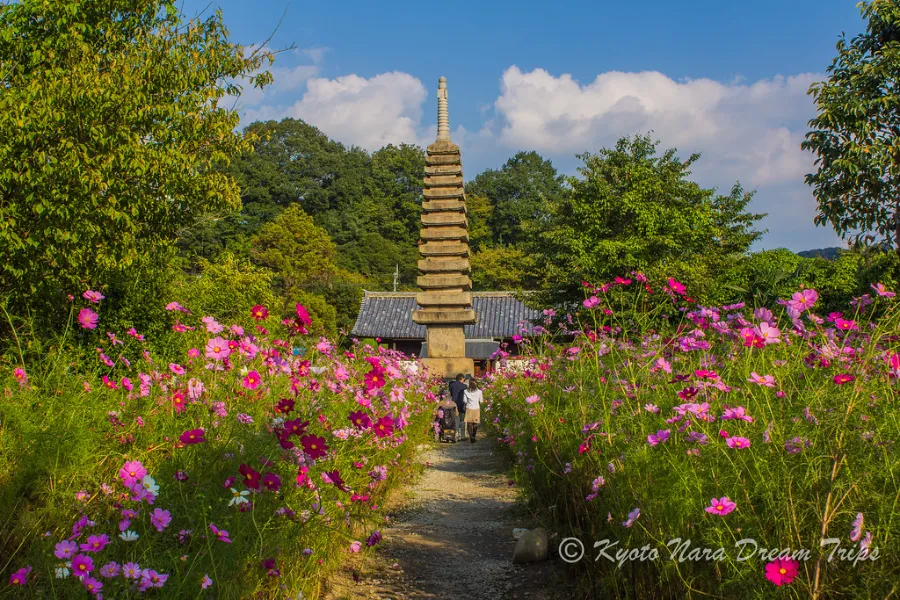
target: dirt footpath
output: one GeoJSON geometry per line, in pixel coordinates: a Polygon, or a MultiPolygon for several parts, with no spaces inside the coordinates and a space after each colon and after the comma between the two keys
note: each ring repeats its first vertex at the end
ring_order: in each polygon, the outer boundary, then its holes
{"type": "Polygon", "coordinates": [[[328,598],[332,600],[357,599],[516,599],[553,600],[572,595],[564,592],[560,559],[522,565],[513,565],[513,528],[531,528],[537,526],[516,502],[516,490],[507,480],[502,459],[494,450],[490,439],[479,438],[476,443],[436,444],[420,458],[430,464],[421,478],[390,512],[391,526],[383,531],[384,540],[373,557],[362,564],[350,565],[332,581],[328,598]]]}

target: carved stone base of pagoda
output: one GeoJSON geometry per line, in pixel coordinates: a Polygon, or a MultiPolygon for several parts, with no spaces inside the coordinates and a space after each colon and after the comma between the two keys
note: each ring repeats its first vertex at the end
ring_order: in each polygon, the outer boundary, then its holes
{"type": "Polygon", "coordinates": [[[423,366],[428,369],[429,374],[433,375],[437,375],[445,379],[450,379],[454,378],[459,374],[466,376],[474,376],[474,363],[473,359],[467,358],[429,358],[420,359],[423,366]]]}

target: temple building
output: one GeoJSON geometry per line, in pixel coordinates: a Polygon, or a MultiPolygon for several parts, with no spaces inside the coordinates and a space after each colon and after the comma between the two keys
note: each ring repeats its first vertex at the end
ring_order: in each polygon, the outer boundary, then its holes
{"type": "MultiPolygon", "coordinates": [[[[465,357],[473,362],[471,374],[477,377],[493,369],[496,360],[492,359],[501,344],[507,344],[504,350],[514,357],[517,353],[517,346],[512,342],[515,335],[526,337],[535,333],[532,322],[542,317],[540,311],[529,308],[511,292],[471,292],[472,306],[476,316],[476,323],[464,325],[465,357]]],[[[350,335],[357,338],[373,338],[393,349],[415,358],[428,358],[428,345],[426,339],[426,327],[413,321],[412,314],[417,309],[416,292],[381,292],[365,291],[360,312],[350,335]]]]}

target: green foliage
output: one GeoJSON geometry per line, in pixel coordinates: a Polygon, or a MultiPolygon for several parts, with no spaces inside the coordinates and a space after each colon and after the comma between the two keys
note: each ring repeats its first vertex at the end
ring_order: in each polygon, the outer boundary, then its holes
{"type": "Polygon", "coordinates": [[[810,128],[802,147],[815,153],[817,170],[805,177],[818,201],[817,224],[830,223],[840,235],[859,241],[873,241],[876,234],[900,249],[900,188],[897,183],[900,172],[900,103],[897,96],[897,87],[900,82],[900,4],[895,0],[874,0],[860,3],[862,17],[868,21],[866,31],[848,41],[843,34],[837,44],[838,55],[827,70],[828,80],[811,85],[809,92],[815,100],[818,113],[809,123],[810,128]]]}
{"type": "Polygon", "coordinates": [[[325,230],[315,225],[312,218],[296,204],[292,204],[273,221],[264,225],[251,240],[252,255],[258,263],[271,269],[276,273],[282,290],[286,293],[298,288],[302,288],[317,282],[327,281],[334,275],[336,267],[334,263],[335,247],[325,230]]]}
{"type": "Polygon", "coordinates": [[[525,252],[519,248],[511,246],[499,246],[492,248],[486,248],[471,256],[472,276],[474,289],[491,291],[506,290],[533,290],[540,278],[538,259],[535,255],[525,252]]]}
{"type": "Polygon", "coordinates": [[[259,87],[270,81],[268,72],[258,72],[268,54],[245,54],[245,49],[230,42],[220,14],[185,22],[173,0],[106,0],[81,4],[62,0],[26,0],[0,6],[0,195],[0,294],[9,295],[12,308],[18,312],[34,309],[64,314],[65,296],[123,275],[140,260],[174,239],[178,230],[208,211],[238,206],[238,187],[234,180],[220,170],[235,155],[250,148],[251,137],[234,133],[239,117],[235,111],[221,108],[227,94],[238,94],[240,89],[225,82],[247,76],[259,87]]]}
{"type": "Polygon", "coordinates": [[[526,240],[528,230],[545,222],[548,217],[548,205],[564,194],[564,178],[559,175],[549,160],[544,159],[534,151],[517,153],[498,170],[489,169],[481,173],[466,185],[467,194],[486,197],[490,201],[492,209],[487,220],[493,236],[492,243],[513,245],[526,240]]]}
{"type": "Polygon", "coordinates": [[[202,315],[215,315],[229,322],[242,322],[247,320],[253,306],[259,304],[272,308],[279,305],[272,288],[274,274],[267,269],[253,265],[249,261],[236,258],[233,254],[226,252],[219,255],[214,263],[203,259],[199,260],[199,274],[184,274],[172,283],[165,301],[176,300],[193,312],[202,315]]]}
{"type": "Polygon", "coordinates": [[[688,180],[689,168],[700,156],[695,154],[686,161],[679,160],[672,149],[656,157],[657,144],[647,136],[619,139],[614,149],[603,149],[598,154],[582,154],[581,178],[569,178],[572,191],[555,203],[551,223],[541,239],[547,266],[547,276],[544,284],[549,302],[571,304],[582,299],[581,281],[602,282],[637,269],[651,275],[676,277],[690,284],[701,300],[716,293],[712,283],[719,274],[745,254],[761,233],[753,229],[754,222],[763,216],[745,212],[752,197],[736,185],[728,196],[721,196],[688,180]]]}

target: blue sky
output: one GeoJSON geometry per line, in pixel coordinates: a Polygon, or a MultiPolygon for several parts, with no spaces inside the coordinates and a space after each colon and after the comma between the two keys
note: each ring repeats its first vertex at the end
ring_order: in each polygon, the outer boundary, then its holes
{"type": "MultiPolygon", "coordinates": [[[[524,2],[324,2],[215,0],[235,41],[248,45],[262,43],[284,19],[268,46],[297,49],[277,55],[273,88],[244,95],[240,103],[244,121],[294,116],[308,121],[339,141],[373,150],[387,143],[427,143],[434,138],[437,78],[448,78],[452,136],[462,147],[467,177],[500,165],[519,149],[535,149],[564,172],[574,174],[578,164],[574,154],[611,145],[622,135],[652,131],[664,147],[676,147],[683,158],[695,151],[704,153],[692,176],[701,184],[726,190],[736,181],[757,192],[752,209],[770,214],[762,225],[770,230],[759,247],[785,247],[796,250],[840,244],[832,230],[813,226],[815,203],[802,177],[812,169],[812,157],[798,148],[814,108],[806,93],[810,83],[821,78],[834,56],[839,33],[857,34],[864,27],[854,1],[822,0],[730,2],[524,2]]],[[[184,9],[190,15],[209,6],[208,1],[185,0],[184,9]]]]}

